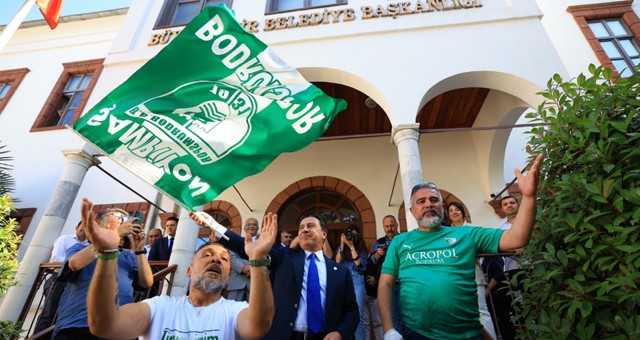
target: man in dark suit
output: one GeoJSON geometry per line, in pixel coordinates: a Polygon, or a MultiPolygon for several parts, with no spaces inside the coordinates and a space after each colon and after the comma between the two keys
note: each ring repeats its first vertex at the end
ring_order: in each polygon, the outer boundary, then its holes
{"type": "Polygon", "coordinates": [[[170,257],[176,232],[179,219],[173,216],[168,218],[165,224],[165,231],[167,236],[161,238],[154,241],[151,248],[148,258],[149,261],[168,261],[170,257]]]}
{"type": "MultiPolygon", "coordinates": [[[[277,301],[275,314],[271,329],[263,339],[353,339],[359,320],[359,311],[355,296],[351,275],[347,268],[325,257],[322,252],[323,245],[327,235],[326,226],[319,216],[312,214],[304,214],[300,220],[298,238],[302,250],[288,248],[274,247],[270,253],[274,301],[277,301]]],[[[220,243],[240,254],[246,256],[242,250],[244,239],[227,229],[225,233],[229,240],[220,239],[220,243]]],[[[214,221],[199,214],[190,215],[199,225],[204,225],[203,220],[214,221]]]]}
{"type": "Polygon", "coordinates": [[[284,230],[280,232],[280,241],[279,247],[283,248],[287,247],[286,248],[290,247],[293,239],[293,236],[291,232],[287,230],[284,230]]]}

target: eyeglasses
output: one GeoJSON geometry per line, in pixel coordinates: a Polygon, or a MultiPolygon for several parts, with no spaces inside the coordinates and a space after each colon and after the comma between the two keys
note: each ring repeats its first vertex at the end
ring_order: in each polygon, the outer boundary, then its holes
{"type": "Polygon", "coordinates": [[[126,221],[127,221],[129,216],[119,211],[109,211],[105,213],[100,217],[100,221],[102,221],[108,216],[115,216],[121,224],[122,223],[126,221]]]}
{"type": "Polygon", "coordinates": [[[413,196],[416,191],[423,189],[432,189],[439,190],[435,184],[431,182],[425,182],[427,183],[422,183],[418,184],[413,187],[411,192],[411,196],[413,196]]]}

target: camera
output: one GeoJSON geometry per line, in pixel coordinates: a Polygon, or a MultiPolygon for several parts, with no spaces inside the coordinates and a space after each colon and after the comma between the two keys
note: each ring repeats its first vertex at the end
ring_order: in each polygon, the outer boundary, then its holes
{"type": "Polygon", "coordinates": [[[354,239],[358,236],[353,234],[349,231],[348,231],[346,232],[345,233],[345,239],[351,241],[356,240],[354,239]]]}
{"type": "Polygon", "coordinates": [[[390,245],[386,243],[382,243],[378,245],[378,248],[385,250],[387,250],[389,246],[390,245]]]}
{"type": "Polygon", "coordinates": [[[348,227],[345,231],[344,236],[345,234],[345,239],[351,241],[356,242],[358,237],[357,233],[353,233],[351,229],[349,228],[348,227]]]}

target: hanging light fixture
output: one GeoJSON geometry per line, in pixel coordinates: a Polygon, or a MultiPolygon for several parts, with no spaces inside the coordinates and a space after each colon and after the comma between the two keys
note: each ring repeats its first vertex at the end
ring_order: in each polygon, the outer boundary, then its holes
{"type": "Polygon", "coordinates": [[[372,109],[378,106],[378,105],[372,98],[368,97],[367,97],[365,101],[365,105],[369,108],[372,109]]]}

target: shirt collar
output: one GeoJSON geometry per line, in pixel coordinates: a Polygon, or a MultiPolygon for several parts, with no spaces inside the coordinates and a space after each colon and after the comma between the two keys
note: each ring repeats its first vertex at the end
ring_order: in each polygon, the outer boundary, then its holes
{"type": "MultiPolygon", "coordinates": [[[[321,250],[314,252],[314,253],[320,262],[324,263],[325,262],[325,258],[322,250],[321,250]]],[[[312,252],[305,250],[304,249],[305,253],[305,259],[309,257],[309,256],[312,252]]]]}

